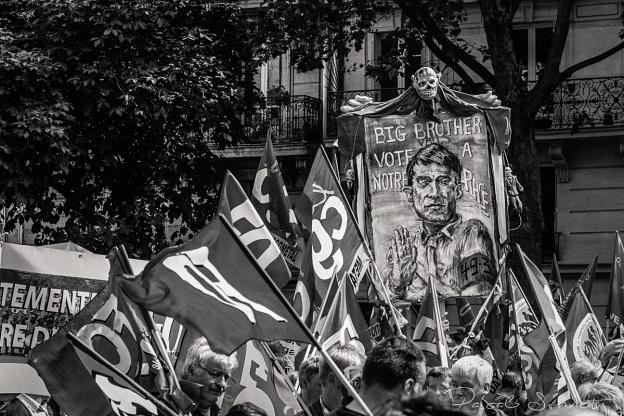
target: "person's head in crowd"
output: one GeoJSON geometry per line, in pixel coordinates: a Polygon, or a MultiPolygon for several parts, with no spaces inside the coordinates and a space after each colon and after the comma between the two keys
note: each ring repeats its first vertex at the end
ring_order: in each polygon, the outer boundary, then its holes
{"type": "Polygon", "coordinates": [[[295,370],[294,358],[292,356],[288,355],[284,355],[280,356],[277,356],[276,359],[277,361],[284,371],[286,375],[288,375],[292,374],[295,370]]]}
{"type": "Polygon", "coordinates": [[[470,346],[472,350],[471,356],[472,355],[478,355],[482,357],[483,357],[483,353],[489,348],[490,343],[489,341],[486,337],[482,336],[481,337],[472,339],[470,342],[470,346]]]}
{"type": "Polygon", "coordinates": [[[604,347],[599,356],[600,363],[603,368],[615,367],[617,365],[617,361],[622,348],[624,347],[624,339],[616,339],[606,343],[608,344],[604,347]]]}
{"type": "Polygon", "coordinates": [[[475,415],[479,414],[482,400],[489,389],[493,374],[493,368],[487,361],[476,355],[471,355],[460,358],[451,368],[451,403],[462,411],[469,415],[475,415]]]}
{"type": "MultiPolygon", "coordinates": [[[[365,357],[351,344],[333,346],[327,351],[329,356],[343,373],[347,379],[356,390],[359,388],[362,368],[365,357]]],[[[336,374],[332,370],[330,365],[326,360],[322,360],[320,367],[321,401],[324,407],[331,412],[342,406],[348,395],[347,391],[336,374]]]]}
{"type": "Polygon", "coordinates": [[[201,336],[190,346],[184,363],[181,370],[180,379],[195,384],[183,384],[183,388],[191,398],[198,404],[199,408],[204,409],[208,408],[214,405],[224,393],[229,379],[233,370],[237,365],[235,353],[230,356],[215,353],[210,347],[207,340],[201,336]]]}
{"type": "Polygon", "coordinates": [[[309,357],[300,364],[299,371],[299,384],[301,388],[301,398],[308,408],[313,402],[319,398],[321,394],[320,371],[321,357],[318,355],[314,355],[309,357]]]}
{"type": "Polygon", "coordinates": [[[389,402],[379,414],[382,416],[465,416],[465,414],[451,407],[448,402],[433,392],[428,391],[415,397],[404,400],[400,402],[389,402]]]}
{"type": "Polygon", "coordinates": [[[578,392],[583,404],[592,409],[593,409],[606,416],[611,416],[620,415],[624,410],[624,395],[620,389],[610,384],[602,382],[597,382],[595,383],[584,383],[578,387],[578,392]]]}
{"type": "Polygon", "coordinates": [[[593,383],[597,381],[598,373],[596,367],[590,362],[586,360],[578,360],[571,365],[570,368],[571,375],[574,382],[577,387],[585,383],[593,383]]]}
{"type": "Polygon", "coordinates": [[[519,373],[512,371],[507,371],[503,376],[501,382],[500,393],[506,395],[519,395],[522,390],[523,386],[523,381],[522,377],[519,373]]]}
{"type": "Polygon", "coordinates": [[[256,405],[250,402],[246,402],[239,404],[235,405],[230,408],[225,416],[267,416],[267,413],[262,409],[256,405]]]}
{"type": "Polygon", "coordinates": [[[365,402],[375,402],[381,399],[393,398],[398,399],[407,399],[421,392],[426,376],[425,358],[421,350],[413,341],[400,337],[390,337],[377,344],[369,353],[363,368],[362,379],[362,391],[361,395],[365,402]]]}
{"type": "Polygon", "coordinates": [[[448,391],[450,387],[451,379],[450,373],[450,369],[446,367],[441,366],[437,366],[432,368],[427,374],[426,379],[424,385],[424,389],[430,392],[443,396],[448,397],[448,391]]]}
{"type": "Polygon", "coordinates": [[[575,406],[564,406],[560,407],[554,407],[545,411],[545,412],[540,413],[540,416],[601,416],[601,414],[595,410],[591,409],[587,407],[575,406]]]}

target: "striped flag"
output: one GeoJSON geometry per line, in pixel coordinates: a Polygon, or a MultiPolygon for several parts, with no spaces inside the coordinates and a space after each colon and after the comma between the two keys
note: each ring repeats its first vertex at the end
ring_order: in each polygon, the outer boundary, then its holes
{"type": "Polygon", "coordinates": [[[548,332],[556,337],[566,331],[565,327],[552,296],[548,283],[541,271],[526,255],[517,243],[516,248],[527,279],[532,289],[542,317],[548,332]]]}
{"type": "Polygon", "coordinates": [[[423,351],[428,367],[441,366],[449,367],[449,354],[439,309],[437,292],[434,279],[430,276],[427,288],[417,317],[415,322],[409,326],[408,335],[419,347],[423,351]]]}

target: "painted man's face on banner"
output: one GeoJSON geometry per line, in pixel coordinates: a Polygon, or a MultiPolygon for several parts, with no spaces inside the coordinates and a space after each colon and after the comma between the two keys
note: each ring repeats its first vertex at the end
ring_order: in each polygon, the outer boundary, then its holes
{"type": "Polygon", "coordinates": [[[456,213],[456,202],[462,195],[462,190],[458,183],[457,174],[448,167],[433,163],[425,165],[415,164],[412,172],[413,178],[413,183],[411,188],[406,189],[408,199],[412,204],[419,218],[428,223],[437,224],[446,224],[451,222],[456,213]]]}

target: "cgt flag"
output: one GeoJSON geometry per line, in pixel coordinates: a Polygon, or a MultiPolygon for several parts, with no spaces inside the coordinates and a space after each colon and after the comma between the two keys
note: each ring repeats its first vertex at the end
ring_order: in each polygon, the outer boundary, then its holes
{"type": "MultiPolygon", "coordinates": [[[[164,361],[160,359],[152,345],[148,325],[140,308],[126,297],[118,283],[124,280],[120,257],[110,252],[109,259],[111,263],[110,279],[106,287],[82,310],[65,326],[49,339],[38,346],[30,353],[29,362],[43,380],[48,390],[65,412],[74,416],[112,415],[110,390],[116,394],[120,392],[118,383],[111,380],[109,390],[104,390],[89,368],[85,367],[78,353],[71,344],[67,336],[74,335],[90,349],[114,365],[121,374],[134,381],[144,389],[159,398],[171,391],[168,375],[173,375],[173,371],[167,368],[164,361]]],[[[118,407],[128,409],[139,402],[135,392],[115,398],[118,407]]],[[[130,415],[138,413],[126,413],[130,415]]]]}
{"type": "Polygon", "coordinates": [[[567,357],[568,363],[571,364],[580,360],[586,360],[597,365],[601,364],[598,358],[606,343],[606,339],[598,322],[590,306],[586,301],[582,287],[577,287],[575,291],[574,297],[566,319],[567,357]]]}
{"type": "Polygon", "coordinates": [[[210,340],[211,348],[217,352],[229,355],[249,339],[269,340],[286,339],[310,343],[309,339],[287,307],[281,301],[278,294],[279,290],[237,236],[235,231],[223,215],[218,216],[192,239],[172,250],[166,249],[149,262],[138,279],[123,281],[127,294],[135,301],[149,310],[174,318],[187,328],[198,332],[210,340]]]}
{"type": "Polygon", "coordinates": [[[228,171],[225,176],[219,204],[219,213],[225,216],[232,225],[240,239],[249,250],[260,265],[279,287],[283,287],[291,278],[290,270],[275,241],[235,177],[228,171]]]}
{"type": "Polygon", "coordinates": [[[618,231],[616,230],[613,260],[609,284],[609,292],[605,314],[605,318],[614,323],[617,328],[624,323],[624,244],[618,231]]]}
{"type": "Polygon", "coordinates": [[[265,411],[268,416],[297,416],[302,410],[297,401],[296,397],[283,374],[277,371],[267,350],[261,342],[254,340],[250,340],[237,351],[238,365],[231,376],[235,383],[230,385],[226,390],[221,408],[221,414],[226,414],[231,407],[237,404],[248,402],[255,404],[265,411]]]}
{"type": "Polygon", "coordinates": [[[290,202],[273,148],[269,132],[267,136],[266,145],[256,174],[250,199],[255,208],[269,230],[273,235],[285,259],[293,266],[300,268],[305,244],[301,231],[290,202]]]}
{"type": "Polygon", "coordinates": [[[370,260],[348,204],[345,200],[340,186],[322,147],[317,152],[307,181],[295,211],[307,229],[312,232],[308,244],[312,246],[311,253],[311,262],[317,289],[321,299],[325,297],[331,278],[335,272],[341,279],[344,275],[350,279],[354,287],[358,288],[360,283],[366,272],[370,260]]]}
{"type": "MultiPolygon", "coordinates": [[[[538,329],[538,322],[532,309],[513,272],[510,270],[508,276],[509,276],[508,293],[510,297],[511,305],[510,311],[511,335],[509,343],[510,356],[517,355],[520,361],[522,374],[525,387],[529,396],[529,400],[533,401],[537,399],[537,394],[541,392],[541,383],[539,383],[539,371],[541,360],[547,349],[540,346],[532,347],[525,342],[526,338],[534,331],[538,329]]],[[[543,339],[541,344],[546,344],[545,339],[543,339]]]]}
{"type": "Polygon", "coordinates": [[[354,288],[349,279],[344,278],[339,283],[338,290],[324,319],[324,323],[317,338],[323,347],[327,349],[337,344],[344,345],[350,341],[357,339],[362,345],[365,351],[370,351],[372,344],[371,338],[367,330],[368,326],[355,297],[354,288]]]}

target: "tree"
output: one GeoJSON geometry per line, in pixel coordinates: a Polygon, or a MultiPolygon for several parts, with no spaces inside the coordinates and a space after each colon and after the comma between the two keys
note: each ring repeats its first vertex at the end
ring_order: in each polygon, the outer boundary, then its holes
{"type": "Polygon", "coordinates": [[[113,244],[124,243],[132,255],[147,258],[166,245],[164,223],[180,219],[191,231],[200,229],[215,211],[221,174],[219,160],[213,153],[214,146],[234,144],[243,131],[238,116],[257,99],[253,78],[265,58],[271,55],[272,33],[263,30],[235,2],[188,0],[58,0],[52,1],[8,0],[0,11],[0,186],[0,202],[6,207],[5,230],[10,231],[16,224],[31,221],[39,242],[70,239],[97,252],[106,252],[113,244]]]}
{"type": "MultiPolygon", "coordinates": [[[[301,0],[294,2],[287,0],[266,0],[266,18],[280,24],[286,34],[284,48],[290,46],[290,59],[302,70],[317,68],[335,52],[346,55],[351,48],[362,49],[364,36],[379,18],[394,8],[400,8],[404,23],[394,34],[403,46],[396,51],[398,59],[383,61],[387,71],[388,62],[408,68],[411,64],[408,46],[421,41],[465,82],[468,91],[477,89],[476,83],[483,82],[490,86],[506,106],[511,108],[513,129],[509,158],[526,191],[523,195],[525,210],[523,225],[511,235],[535,261],[541,261],[541,240],[543,229],[539,168],[533,130],[534,119],[540,107],[560,83],[578,71],[610,56],[624,48],[624,42],[614,38],[613,46],[567,68],[560,69],[563,52],[570,26],[570,17],[575,0],[559,0],[550,49],[539,79],[530,89],[522,76],[522,69],[513,47],[512,35],[514,26],[513,17],[521,4],[521,0],[478,0],[488,45],[473,46],[461,38],[461,25],[466,15],[462,0],[359,0],[332,0],[320,3],[314,0],[301,0]],[[491,63],[491,70],[484,63],[488,59],[491,63]]],[[[379,66],[371,68],[379,71],[379,66]]]]}

